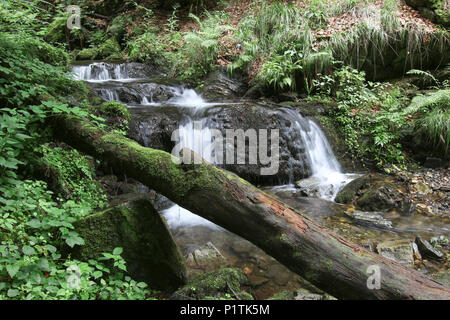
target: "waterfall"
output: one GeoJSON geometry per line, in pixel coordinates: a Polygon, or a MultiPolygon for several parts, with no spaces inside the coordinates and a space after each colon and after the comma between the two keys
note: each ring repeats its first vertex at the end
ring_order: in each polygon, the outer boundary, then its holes
{"type": "Polygon", "coordinates": [[[302,145],[304,148],[308,164],[312,174],[311,178],[317,180],[319,197],[333,201],[337,194],[342,187],[355,178],[342,173],[340,165],[333,152],[324,133],[320,128],[313,120],[304,118],[298,111],[286,108],[280,108],[291,124],[289,130],[294,130],[299,133],[302,141],[297,141],[297,146],[302,145]]]}
{"type": "MultiPolygon", "coordinates": [[[[202,115],[202,111],[209,107],[225,103],[206,102],[195,90],[177,86],[171,86],[149,82],[145,79],[130,79],[126,64],[116,64],[97,62],[84,66],[73,66],[73,74],[76,79],[92,82],[98,95],[106,101],[118,101],[124,103],[120,98],[127,100],[126,104],[130,107],[134,106],[145,107],[157,107],[167,105],[183,108],[185,116],[179,125],[179,143],[182,148],[188,148],[200,155],[208,162],[215,163],[212,145],[212,135],[207,123],[213,118],[202,115]],[[110,81],[106,85],[105,81],[110,81]]],[[[288,139],[292,147],[291,151],[294,156],[288,160],[291,167],[290,182],[294,183],[294,169],[304,165],[305,172],[310,171],[312,178],[317,180],[319,185],[319,197],[333,200],[342,186],[349,182],[349,178],[341,172],[340,166],[323,132],[315,122],[302,116],[298,111],[287,108],[278,109],[281,116],[285,118],[290,125],[280,128],[288,139]]]]}
{"type": "Polygon", "coordinates": [[[92,81],[96,81],[119,80],[129,79],[127,71],[126,66],[122,64],[111,64],[103,62],[99,62],[81,66],[73,66],[74,80],[92,81]]]}
{"type": "Polygon", "coordinates": [[[106,101],[120,101],[118,94],[115,90],[113,90],[106,88],[102,88],[98,90],[97,89],[97,94],[103,99],[106,101]]]}

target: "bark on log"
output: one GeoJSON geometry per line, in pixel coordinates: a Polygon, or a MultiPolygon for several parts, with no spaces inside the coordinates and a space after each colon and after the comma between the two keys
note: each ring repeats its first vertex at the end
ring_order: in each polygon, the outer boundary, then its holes
{"type": "Polygon", "coordinates": [[[173,163],[170,153],[143,147],[132,140],[113,133],[107,133],[90,123],[71,117],[59,117],[54,123],[55,133],[64,141],[74,147],[108,163],[113,169],[132,177],[165,196],[181,206],[248,240],[282,263],[287,267],[323,290],[341,299],[450,299],[450,288],[420,273],[365,249],[328,230],[232,173],[220,169],[206,163],[194,165],[173,163]],[[381,289],[368,289],[367,282],[369,277],[368,266],[379,266],[381,289]]]}

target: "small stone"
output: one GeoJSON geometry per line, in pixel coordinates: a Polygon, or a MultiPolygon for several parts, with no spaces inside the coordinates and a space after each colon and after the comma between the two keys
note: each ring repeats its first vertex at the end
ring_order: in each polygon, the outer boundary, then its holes
{"type": "Polygon", "coordinates": [[[439,250],[435,248],[427,241],[423,239],[419,236],[416,236],[415,243],[416,243],[418,248],[422,255],[431,259],[440,260],[442,260],[444,257],[443,253],[439,251],[439,250]]]}
{"type": "Polygon", "coordinates": [[[218,249],[215,247],[213,243],[209,242],[207,244],[201,247],[196,249],[187,256],[186,261],[186,265],[190,267],[204,269],[202,270],[208,271],[220,268],[220,266],[223,266],[225,259],[218,249]]]}
{"type": "Polygon", "coordinates": [[[414,241],[412,244],[413,247],[414,257],[416,260],[422,260],[422,257],[418,248],[417,244],[414,241]]]}
{"type": "Polygon", "coordinates": [[[350,211],[344,212],[354,220],[356,224],[359,224],[364,226],[375,227],[385,229],[392,229],[392,222],[382,217],[379,213],[375,212],[366,212],[358,211],[354,210],[356,211],[350,211]]]}
{"type": "Polygon", "coordinates": [[[413,250],[412,241],[407,239],[403,240],[399,240],[385,241],[377,245],[377,250],[379,254],[387,258],[395,261],[405,266],[410,267],[414,267],[413,250]]]}

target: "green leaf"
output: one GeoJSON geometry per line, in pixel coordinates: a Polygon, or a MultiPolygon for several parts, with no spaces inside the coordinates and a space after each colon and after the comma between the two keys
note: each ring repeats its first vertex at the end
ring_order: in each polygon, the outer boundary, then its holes
{"type": "Polygon", "coordinates": [[[42,224],[38,219],[33,219],[28,222],[27,221],[27,225],[33,228],[40,228],[42,224]]]}
{"type": "Polygon", "coordinates": [[[36,254],[36,251],[31,247],[27,245],[26,245],[22,247],[22,250],[25,255],[32,255],[36,254]]]}
{"type": "Polygon", "coordinates": [[[8,273],[11,278],[12,278],[16,275],[20,268],[20,266],[16,265],[7,265],[6,268],[8,273]]]}
{"type": "Polygon", "coordinates": [[[72,235],[65,240],[67,244],[68,245],[72,248],[76,245],[84,245],[85,243],[83,239],[77,235],[72,235]]]}
{"type": "Polygon", "coordinates": [[[9,289],[7,293],[8,297],[12,298],[17,296],[19,293],[20,292],[16,289],[9,289]]]}
{"type": "Polygon", "coordinates": [[[123,250],[123,248],[119,247],[115,248],[113,251],[113,255],[118,255],[122,254],[123,250]]]}

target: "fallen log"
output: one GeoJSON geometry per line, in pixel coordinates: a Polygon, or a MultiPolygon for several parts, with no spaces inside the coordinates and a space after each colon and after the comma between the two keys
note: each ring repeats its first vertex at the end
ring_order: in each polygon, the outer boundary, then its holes
{"type": "Polygon", "coordinates": [[[170,154],[163,151],[143,147],[136,142],[120,135],[106,132],[94,125],[74,117],[62,116],[54,121],[55,134],[65,142],[74,147],[108,163],[118,173],[122,173],[139,181],[183,207],[248,240],[301,276],[323,290],[341,299],[450,299],[450,288],[420,273],[365,249],[328,230],[242,179],[236,175],[206,163],[198,164],[175,164],[170,154]],[[376,274],[371,274],[378,271],[380,288],[376,290],[376,274]]]}

